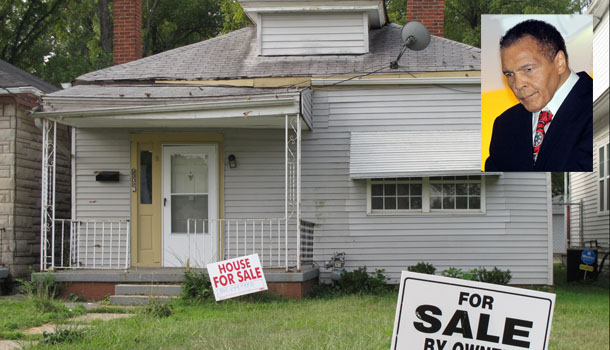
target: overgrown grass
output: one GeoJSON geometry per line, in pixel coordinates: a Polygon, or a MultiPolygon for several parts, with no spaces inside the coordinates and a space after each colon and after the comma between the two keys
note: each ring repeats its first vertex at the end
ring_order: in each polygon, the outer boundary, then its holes
{"type": "MultiPolygon", "coordinates": [[[[277,300],[263,303],[242,301],[210,302],[197,303],[182,301],[173,304],[174,314],[164,319],[141,313],[130,319],[116,320],[97,325],[88,331],[85,338],[68,345],[58,345],[52,349],[175,349],[181,348],[194,349],[383,349],[389,348],[394,316],[395,296],[345,296],[340,298],[295,301],[277,300]]],[[[51,348],[40,343],[36,348],[51,348]]]]}
{"type": "Polygon", "coordinates": [[[560,264],[555,265],[556,303],[549,346],[550,350],[599,349],[610,349],[609,315],[610,311],[609,286],[609,281],[607,276],[599,278],[597,282],[579,282],[565,283],[565,268],[560,264]]]}
{"type": "Polygon", "coordinates": [[[85,313],[84,308],[80,307],[71,309],[64,306],[60,301],[36,297],[28,297],[20,299],[12,299],[0,300],[0,339],[22,339],[24,336],[21,330],[42,325],[54,321],[61,321],[71,317],[85,313]]]}
{"type": "MultiPolygon", "coordinates": [[[[36,349],[203,349],[308,349],[382,349],[387,350],[390,346],[397,297],[395,292],[378,296],[364,295],[351,295],[294,301],[272,299],[230,300],[218,303],[211,301],[195,302],[182,300],[172,304],[173,313],[167,317],[157,317],[151,314],[140,313],[131,318],[96,323],[81,337],[68,344],[57,344],[52,347],[41,343],[35,346],[36,349]]],[[[557,274],[555,291],[557,298],[549,350],[609,349],[609,295],[608,280],[604,279],[594,283],[567,283],[557,274]]]]}

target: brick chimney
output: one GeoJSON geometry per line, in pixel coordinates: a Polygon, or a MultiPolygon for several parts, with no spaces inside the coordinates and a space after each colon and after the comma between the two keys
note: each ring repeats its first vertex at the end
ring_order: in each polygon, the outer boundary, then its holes
{"type": "Polygon", "coordinates": [[[407,0],[407,5],[406,18],[407,22],[414,20],[420,22],[425,25],[431,34],[437,36],[444,37],[444,0],[407,0]]]}
{"type": "Polygon", "coordinates": [[[114,22],[113,37],[113,61],[115,65],[122,64],[142,58],[142,37],[141,33],[142,21],[142,4],[141,0],[114,0],[113,9],[114,22]]]}

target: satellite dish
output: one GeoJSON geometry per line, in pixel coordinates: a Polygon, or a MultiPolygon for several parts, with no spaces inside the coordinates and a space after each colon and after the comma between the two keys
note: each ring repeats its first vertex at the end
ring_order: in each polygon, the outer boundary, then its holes
{"type": "Polygon", "coordinates": [[[401,37],[402,45],[400,53],[395,61],[390,62],[390,68],[394,69],[398,69],[398,62],[406,50],[408,48],[415,51],[420,51],[425,49],[429,45],[431,38],[430,34],[427,28],[421,23],[417,21],[410,21],[403,26],[401,32],[401,37]]]}
{"type": "Polygon", "coordinates": [[[414,51],[420,51],[424,49],[429,45],[431,37],[429,32],[427,28],[421,23],[417,21],[410,21],[403,26],[401,31],[402,41],[403,45],[414,51]]]}

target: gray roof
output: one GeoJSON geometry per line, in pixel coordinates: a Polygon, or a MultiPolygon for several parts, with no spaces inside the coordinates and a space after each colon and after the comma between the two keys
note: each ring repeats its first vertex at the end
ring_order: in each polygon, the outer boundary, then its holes
{"type": "Polygon", "coordinates": [[[0,59],[0,88],[33,87],[45,93],[53,92],[59,90],[58,88],[46,82],[39,79],[31,74],[24,71],[0,59]]]}
{"type": "Polygon", "coordinates": [[[429,47],[422,51],[407,51],[399,62],[400,66],[398,70],[389,70],[389,63],[397,58],[401,45],[401,26],[389,24],[379,29],[371,30],[369,36],[369,53],[358,55],[258,56],[256,27],[250,27],[235,31],[225,35],[151,56],[135,61],[85,74],[77,78],[75,83],[86,83],[128,81],[181,80],[204,80],[273,77],[318,76],[353,74],[364,74],[380,69],[380,73],[423,72],[480,70],[480,49],[444,38],[433,36],[429,47]]]}

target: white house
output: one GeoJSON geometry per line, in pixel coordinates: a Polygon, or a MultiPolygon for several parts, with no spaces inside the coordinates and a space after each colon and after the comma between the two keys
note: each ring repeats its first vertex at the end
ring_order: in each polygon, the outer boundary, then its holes
{"type": "Polygon", "coordinates": [[[602,252],[607,253],[610,243],[609,218],[610,196],[610,160],[609,133],[609,102],[608,95],[609,79],[608,75],[609,5],[608,0],[597,0],[592,3],[588,11],[594,18],[593,71],[594,82],[593,91],[594,104],[593,109],[594,118],[593,133],[593,173],[568,173],[568,196],[567,202],[571,203],[567,210],[569,230],[568,243],[574,247],[581,246],[583,242],[589,247],[595,247],[595,241],[602,252]]]}
{"type": "MultiPolygon", "coordinates": [[[[45,129],[56,123],[73,126],[72,217],[65,221],[50,218],[41,232],[45,243],[41,268],[87,271],[74,282],[117,282],[109,273],[118,268],[124,276],[152,267],[201,266],[208,262],[257,252],[272,282],[308,284],[318,278],[328,282],[330,273],[323,265],[336,251],[346,252],[346,268],[384,269],[394,284],[406,267],[425,260],[441,270],[454,266],[465,270],[477,267],[511,269],[514,284],[552,284],[552,217],[549,175],[542,173],[480,173],[480,50],[433,34],[430,44],[424,51],[405,51],[396,70],[389,67],[401,51],[401,27],[387,22],[382,0],[310,1],[239,0],[255,25],[209,40],[83,75],[70,88],[44,97],[44,109],[34,116],[45,121],[45,129]]],[[[434,6],[434,1],[425,1],[424,18],[442,18],[443,7],[434,6]]],[[[51,199],[43,196],[46,214],[54,207],[51,199]]]]}

